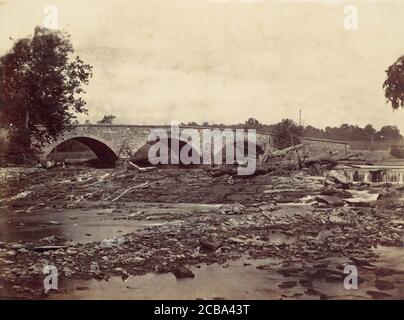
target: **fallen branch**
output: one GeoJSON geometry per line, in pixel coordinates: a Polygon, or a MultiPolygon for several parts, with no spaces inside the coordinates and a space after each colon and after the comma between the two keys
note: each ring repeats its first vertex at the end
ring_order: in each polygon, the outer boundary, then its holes
{"type": "Polygon", "coordinates": [[[133,187],[129,188],[126,190],[121,194],[119,196],[112,200],[112,202],[114,202],[118,200],[126,194],[131,191],[136,189],[145,187],[149,185],[149,181],[148,181],[144,183],[133,187]]]}
{"type": "Polygon", "coordinates": [[[286,156],[293,151],[296,151],[304,147],[307,144],[298,144],[284,149],[282,150],[277,150],[271,153],[266,154],[264,157],[262,162],[264,163],[268,162],[269,159],[277,158],[286,156]]]}
{"type": "Polygon", "coordinates": [[[156,169],[156,167],[141,167],[137,165],[131,161],[128,161],[129,164],[134,168],[140,172],[145,172],[150,171],[154,169],[156,169]]]}
{"type": "Polygon", "coordinates": [[[307,158],[304,163],[307,166],[309,166],[320,163],[328,163],[334,165],[336,165],[338,161],[338,159],[334,156],[338,154],[338,151],[332,152],[334,151],[330,151],[330,152],[325,153],[310,157],[307,158]]]}

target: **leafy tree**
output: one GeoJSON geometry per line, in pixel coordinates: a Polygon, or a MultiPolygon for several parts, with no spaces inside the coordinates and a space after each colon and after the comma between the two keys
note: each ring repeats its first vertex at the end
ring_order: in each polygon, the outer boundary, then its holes
{"type": "Polygon", "coordinates": [[[303,131],[303,135],[307,137],[318,138],[323,138],[325,137],[325,133],[324,130],[319,129],[309,125],[305,127],[303,131]]]}
{"type": "Polygon", "coordinates": [[[189,121],[187,125],[186,123],[186,126],[198,126],[198,124],[196,122],[192,121],[190,123],[189,121]]]}
{"type": "Polygon", "coordinates": [[[114,121],[116,117],[113,115],[104,115],[103,119],[102,119],[99,121],[96,122],[99,124],[113,124],[113,120],[114,121]]]}
{"type": "Polygon", "coordinates": [[[401,139],[402,137],[400,133],[400,130],[395,126],[385,126],[381,128],[379,132],[376,133],[376,137],[374,137],[378,140],[385,140],[396,141],[401,139]]]}
{"type": "Polygon", "coordinates": [[[369,140],[373,140],[372,139],[376,133],[376,129],[374,129],[374,127],[370,124],[369,124],[365,126],[363,130],[364,131],[365,139],[366,140],[371,141],[369,140]]]}
{"type": "Polygon", "coordinates": [[[256,119],[251,117],[252,118],[248,118],[248,119],[245,123],[245,125],[247,128],[258,129],[262,127],[261,123],[256,119]]]}
{"type": "Polygon", "coordinates": [[[404,56],[402,56],[386,70],[387,78],[382,86],[385,90],[385,96],[391,104],[393,109],[397,109],[400,107],[404,107],[404,56]]]}
{"type": "Polygon", "coordinates": [[[283,119],[280,123],[276,124],[272,132],[275,136],[276,145],[279,149],[283,149],[296,144],[300,143],[300,139],[303,134],[303,127],[296,124],[293,120],[289,119],[283,119]]]}
{"type": "Polygon", "coordinates": [[[28,141],[20,141],[19,139],[29,140],[33,138],[39,144],[55,139],[67,129],[76,117],[76,113],[86,113],[85,102],[80,96],[83,92],[82,85],[87,85],[92,74],[92,67],[84,62],[78,57],[71,57],[74,51],[69,35],[63,32],[50,30],[36,26],[33,37],[17,40],[11,50],[0,58],[0,124],[14,127],[14,131],[24,131],[24,134],[15,132],[16,143],[20,143],[23,148],[27,147],[28,141]]]}

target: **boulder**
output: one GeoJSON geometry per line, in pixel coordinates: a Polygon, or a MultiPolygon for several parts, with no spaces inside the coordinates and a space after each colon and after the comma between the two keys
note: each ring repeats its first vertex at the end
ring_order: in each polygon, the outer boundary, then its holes
{"type": "Polygon", "coordinates": [[[187,268],[186,267],[178,266],[171,272],[175,275],[176,278],[194,278],[195,276],[193,272],[187,268]]]}
{"type": "Polygon", "coordinates": [[[344,188],[349,188],[352,184],[352,182],[347,178],[343,175],[334,170],[332,170],[328,173],[327,178],[336,183],[341,185],[344,188]]]}
{"type": "Polygon", "coordinates": [[[384,199],[391,199],[404,198],[404,187],[397,188],[389,187],[380,191],[378,196],[377,200],[384,199]]]}
{"type": "Polygon", "coordinates": [[[353,195],[349,192],[348,191],[335,188],[335,187],[330,186],[325,188],[324,188],[321,193],[321,195],[334,196],[334,197],[345,198],[351,198],[352,196],[353,195]]]}
{"type": "Polygon", "coordinates": [[[339,207],[344,206],[345,202],[339,198],[337,197],[322,195],[320,195],[315,197],[315,200],[319,202],[320,203],[322,203],[332,207],[339,207]]]}
{"type": "Polygon", "coordinates": [[[210,251],[214,251],[218,249],[221,245],[222,244],[216,241],[209,240],[205,238],[203,238],[199,240],[199,242],[202,248],[203,248],[210,251]]]}

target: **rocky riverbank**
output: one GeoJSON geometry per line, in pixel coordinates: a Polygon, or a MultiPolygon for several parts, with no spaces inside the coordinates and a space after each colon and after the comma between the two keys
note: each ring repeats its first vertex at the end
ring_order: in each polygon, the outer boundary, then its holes
{"type": "MultiPolygon", "coordinates": [[[[331,283],[342,282],[346,276],[343,272],[345,265],[352,264],[358,268],[360,281],[372,281],[369,298],[402,297],[394,291],[395,285],[388,277],[402,273],[398,268],[375,267],[379,255],[373,249],[378,246],[403,247],[404,205],[392,186],[356,184],[345,185],[331,175],[327,178],[311,175],[306,172],[274,173],[248,178],[231,177],[227,175],[213,177],[204,169],[160,169],[144,173],[83,168],[79,169],[51,169],[8,170],[2,172],[1,201],[1,229],[3,236],[0,245],[0,297],[45,298],[53,292],[45,292],[43,286],[43,268],[47,265],[56,266],[60,279],[106,279],[117,276],[124,278],[149,273],[171,273],[180,278],[193,276],[190,266],[216,263],[224,265],[229,261],[245,257],[253,259],[274,258],[281,260],[277,273],[298,279],[277,288],[280,297],[290,287],[301,286],[309,296],[327,298],[331,296],[311,287],[315,278],[331,283]],[[95,241],[84,241],[73,233],[63,231],[87,224],[89,211],[94,212],[91,224],[99,222],[106,234],[95,241]],[[24,236],[24,229],[33,227],[34,224],[39,236],[24,236]],[[342,257],[344,262],[330,263],[329,258],[342,257]],[[379,277],[373,278],[361,278],[362,271],[379,277]],[[116,233],[109,232],[107,222],[115,226],[116,233]],[[41,237],[41,229],[46,229],[46,236],[41,237]],[[128,225],[137,227],[126,231],[128,225]]],[[[260,265],[260,270],[271,269],[270,265],[260,265]]],[[[64,288],[57,291],[63,294],[64,288]]]]}

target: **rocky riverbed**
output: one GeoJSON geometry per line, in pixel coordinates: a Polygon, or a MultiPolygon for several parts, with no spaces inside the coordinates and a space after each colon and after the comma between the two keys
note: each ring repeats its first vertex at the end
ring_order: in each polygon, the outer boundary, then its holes
{"type": "Polygon", "coordinates": [[[375,185],[343,183],[331,175],[327,177],[312,175],[308,172],[283,172],[243,178],[226,175],[213,177],[204,169],[161,169],[145,172],[82,168],[44,169],[8,168],[1,171],[0,200],[0,298],[69,298],[80,292],[79,298],[108,298],[108,282],[111,290],[110,297],[131,298],[256,298],[257,289],[263,292],[260,297],[273,299],[342,298],[404,299],[404,263],[400,262],[403,250],[404,205],[399,188],[384,184],[375,185]],[[159,276],[189,283],[193,288],[186,297],[175,291],[176,283],[166,279],[172,290],[161,296],[158,281],[136,280],[148,275],[159,276]],[[221,269],[226,269],[221,288],[230,288],[225,279],[240,279],[233,290],[217,289],[217,295],[205,287],[209,282],[200,278],[209,278],[209,273],[222,273],[221,269]],[[44,290],[43,281],[45,276],[42,269],[49,264],[58,269],[59,290],[44,290]],[[358,268],[359,281],[358,289],[347,290],[342,286],[347,275],[344,271],[347,264],[358,268]],[[117,279],[137,283],[143,295],[133,291],[116,293],[117,279]],[[91,289],[98,283],[105,283],[102,291],[91,289]],[[273,279],[266,284],[261,278],[273,279]],[[243,269],[246,276],[247,281],[243,281],[243,269]]]}

